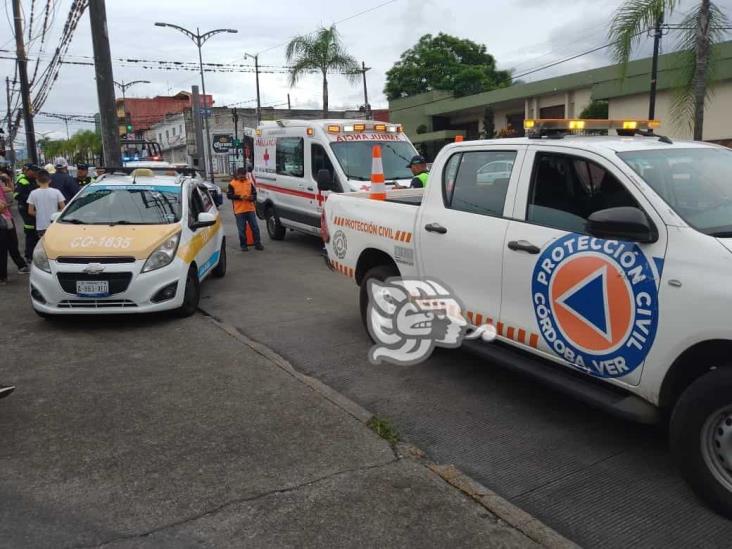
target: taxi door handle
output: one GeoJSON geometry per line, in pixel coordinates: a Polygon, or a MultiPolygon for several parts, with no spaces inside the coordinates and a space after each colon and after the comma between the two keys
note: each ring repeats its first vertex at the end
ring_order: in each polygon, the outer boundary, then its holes
{"type": "Polygon", "coordinates": [[[426,225],[425,226],[425,230],[429,232],[435,232],[440,234],[444,234],[447,232],[447,228],[444,227],[437,223],[430,223],[426,225]]]}
{"type": "Polygon", "coordinates": [[[507,247],[514,251],[522,251],[526,252],[530,254],[537,254],[540,252],[540,248],[536,246],[525,240],[521,240],[517,241],[509,241],[507,247]]]}

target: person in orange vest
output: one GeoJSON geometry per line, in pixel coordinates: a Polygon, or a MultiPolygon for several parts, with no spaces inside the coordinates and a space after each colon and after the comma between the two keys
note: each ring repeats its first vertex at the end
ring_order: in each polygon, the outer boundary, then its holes
{"type": "Polygon", "coordinates": [[[247,172],[246,168],[238,168],[234,178],[228,186],[227,192],[227,196],[232,202],[236,220],[241,250],[248,251],[246,232],[246,225],[248,224],[251,230],[254,240],[254,246],[256,250],[263,250],[264,248],[261,242],[259,229],[255,212],[256,196],[256,189],[251,178],[247,172]]]}

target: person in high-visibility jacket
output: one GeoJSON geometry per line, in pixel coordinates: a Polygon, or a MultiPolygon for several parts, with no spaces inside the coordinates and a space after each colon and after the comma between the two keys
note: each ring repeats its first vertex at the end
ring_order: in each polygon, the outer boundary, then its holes
{"type": "Polygon", "coordinates": [[[428,184],[429,173],[427,169],[426,160],[420,155],[414,155],[407,166],[411,171],[414,177],[411,181],[410,186],[412,188],[426,188],[428,184]]]}
{"type": "Polygon", "coordinates": [[[13,195],[17,203],[19,213],[23,221],[23,226],[25,237],[24,257],[29,264],[32,260],[33,251],[38,241],[35,225],[35,218],[29,214],[27,199],[31,192],[37,188],[36,179],[39,167],[33,164],[26,164],[22,169],[21,174],[16,178],[15,187],[13,195]]]}
{"type": "Polygon", "coordinates": [[[248,224],[252,232],[254,240],[254,246],[256,250],[263,250],[255,209],[256,199],[256,188],[251,177],[248,173],[246,168],[237,168],[234,178],[228,186],[227,192],[227,196],[232,202],[238,231],[239,235],[240,247],[242,251],[248,251],[246,231],[246,225],[248,224]]]}

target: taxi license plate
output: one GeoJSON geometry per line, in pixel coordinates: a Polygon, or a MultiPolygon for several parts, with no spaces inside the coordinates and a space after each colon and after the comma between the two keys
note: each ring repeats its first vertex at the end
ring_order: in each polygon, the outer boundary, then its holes
{"type": "Polygon", "coordinates": [[[76,292],[78,296],[87,297],[100,297],[109,295],[109,281],[76,281],[76,292]]]}

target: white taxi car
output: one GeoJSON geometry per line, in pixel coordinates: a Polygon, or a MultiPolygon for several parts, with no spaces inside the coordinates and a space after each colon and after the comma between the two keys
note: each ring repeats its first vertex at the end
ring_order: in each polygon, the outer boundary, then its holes
{"type": "Polygon", "coordinates": [[[30,280],[30,295],[34,310],[41,316],[64,314],[137,313],[175,309],[182,316],[194,314],[199,301],[199,283],[210,275],[224,277],[226,270],[226,249],[221,217],[203,182],[191,173],[145,168],[121,168],[88,185],[73,199],[51,225],[34,251],[30,280]]]}

